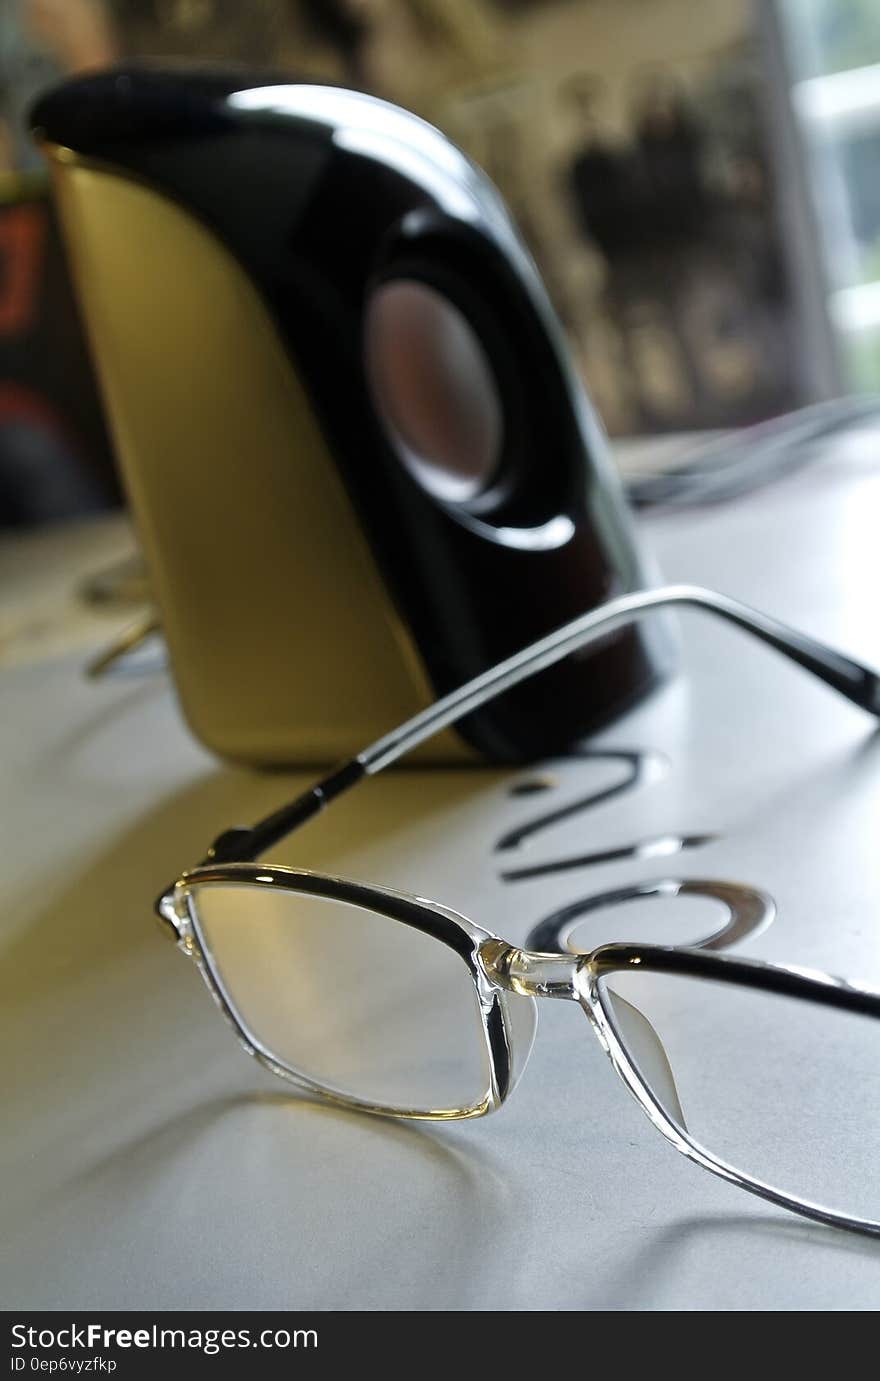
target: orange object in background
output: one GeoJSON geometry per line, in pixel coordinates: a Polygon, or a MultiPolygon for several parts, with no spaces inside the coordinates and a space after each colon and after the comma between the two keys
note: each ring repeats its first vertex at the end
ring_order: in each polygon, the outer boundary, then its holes
{"type": "Polygon", "coordinates": [[[44,523],[97,511],[119,502],[114,463],[95,386],[90,359],[51,210],[41,191],[0,204],[0,529],[44,523]]]}
{"type": "Polygon", "coordinates": [[[44,206],[32,204],[10,207],[0,221],[0,336],[6,336],[31,329],[37,316],[40,273],[46,237],[47,212],[44,206]]]}

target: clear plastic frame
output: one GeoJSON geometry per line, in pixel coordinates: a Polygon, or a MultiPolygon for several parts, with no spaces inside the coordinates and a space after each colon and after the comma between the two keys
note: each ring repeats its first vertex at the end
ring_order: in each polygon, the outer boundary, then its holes
{"type": "Polygon", "coordinates": [[[247,1051],[277,1075],[351,1108],[405,1118],[439,1120],[478,1117],[498,1107],[513,1089],[531,1049],[536,1025],[535,1000],[510,994],[489,978],[481,954],[491,935],[458,914],[404,894],[294,869],[234,864],[195,870],[179,883],[174,896],[182,944],[194,958],[214,996],[247,1051]],[[290,1029],[302,1031],[302,1040],[291,1048],[287,1035],[279,1037],[278,1011],[284,1008],[272,996],[279,986],[289,999],[290,1029]],[[218,898],[228,898],[228,915],[221,926],[216,920],[218,898]],[[259,933],[269,916],[274,924],[268,947],[259,933]],[[248,999],[243,1000],[242,975],[250,972],[248,999]],[[315,916],[315,903],[329,913],[315,916]],[[223,933],[235,936],[230,946],[223,933]]]}
{"type": "Polygon", "coordinates": [[[442,1120],[480,1117],[499,1108],[512,1093],[528,1059],[536,1029],[536,998],[579,1002],[611,1063],[654,1127],[688,1159],[737,1186],[808,1218],[880,1236],[880,1184],[875,1208],[869,1169],[880,1134],[880,995],[829,975],[732,957],[719,951],[761,928],[772,908],[759,892],[730,883],[681,882],[679,891],[713,889],[730,911],[729,923],[699,946],[604,945],[584,956],[565,952],[566,911],[559,912],[557,934],[541,928],[538,949],[519,948],[439,904],[377,886],[255,862],[263,853],[363,779],[510,687],[574,651],[586,650],[616,627],[672,604],[709,612],[750,633],[876,717],[880,712],[880,681],[873,670],[720,594],[686,586],[625,595],[571,623],[439,701],[256,825],[227,830],[216,839],[204,861],[162,892],[156,909],[165,930],[194,962],[246,1050],[276,1074],[313,1093],[364,1112],[397,1117],[442,1120]],[[863,1165],[864,1206],[848,1200],[853,1164],[863,1165]]]}
{"type": "Polygon", "coordinates": [[[880,996],[821,973],[672,947],[609,945],[592,952],[577,975],[578,997],[614,1067],[653,1125],[682,1153],[700,1166],[767,1200],[816,1220],[872,1234],[880,1234],[880,1185],[875,1172],[880,1139],[880,996]]]}

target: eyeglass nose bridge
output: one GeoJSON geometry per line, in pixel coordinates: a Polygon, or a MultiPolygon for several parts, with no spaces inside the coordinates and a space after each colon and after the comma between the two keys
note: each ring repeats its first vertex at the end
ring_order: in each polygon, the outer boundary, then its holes
{"type": "Polygon", "coordinates": [[[542,953],[519,949],[503,941],[493,939],[485,942],[479,952],[483,967],[489,979],[508,991],[535,998],[546,997],[567,1000],[580,1000],[576,981],[578,972],[584,965],[585,957],[581,955],[542,953]]]}
{"type": "MultiPolygon", "coordinates": [[[[585,996],[584,979],[595,972],[589,956],[538,952],[519,949],[500,940],[490,940],[481,945],[480,958],[488,977],[508,991],[534,998],[545,997],[577,1001],[584,1009],[606,1051],[610,1052],[591,1002],[585,996]]],[[[653,1085],[662,1095],[664,1115],[670,1115],[686,1130],[686,1124],[675,1080],[666,1050],[659,1035],[645,1015],[619,995],[614,994],[615,1020],[625,1031],[630,1049],[636,1054],[641,1068],[652,1075],[653,1085]]]]}

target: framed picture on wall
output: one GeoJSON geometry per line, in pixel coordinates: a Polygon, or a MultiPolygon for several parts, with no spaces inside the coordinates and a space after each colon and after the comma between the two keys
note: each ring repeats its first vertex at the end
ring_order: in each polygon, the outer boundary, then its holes
{"type": "Polygon", "coordinates": [[[351,85],[406,106],[443,128],[488,172],[504,195],[568,332],[575,358],[610,432],[631,435],[744,425],[792,408],[813,396],[805,355],[814,348],[796,305],[805,266],[793,267],[782,211],[766,42],[750,0],[540,0],[258,0],[246,7],[233,0],[16,0],[0,34],[0,74],[6,72],[6,146],[24,148],[15,122],[27,92],[47,73],[118,59],[184,57],[351,85]],[[33,53],[14,80],[2,56],[25,33],[33,53]]]}

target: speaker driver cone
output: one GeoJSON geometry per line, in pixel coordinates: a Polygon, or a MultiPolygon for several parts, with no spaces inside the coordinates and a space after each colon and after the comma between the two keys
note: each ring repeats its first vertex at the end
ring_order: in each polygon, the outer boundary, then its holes
{"type": "Polygon", "coordinates": [[[448,503],[465,503],[477,497],[496,479],[504,441],[503,413],[496,379],[483,344],[463,313],[438,290],[415,279],[402,278],[383,281],[370,296],[365,322],[366,369],[374,405],[401,462],[426,492],[448,503]]]}

